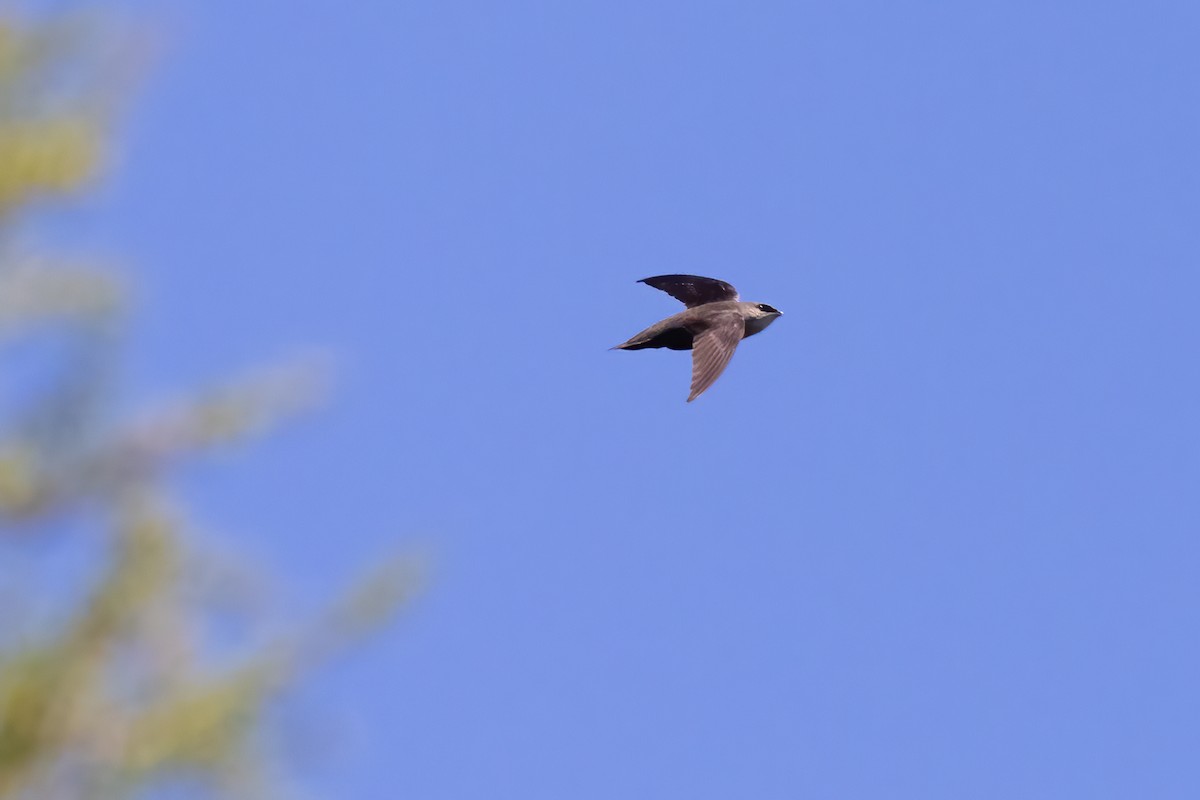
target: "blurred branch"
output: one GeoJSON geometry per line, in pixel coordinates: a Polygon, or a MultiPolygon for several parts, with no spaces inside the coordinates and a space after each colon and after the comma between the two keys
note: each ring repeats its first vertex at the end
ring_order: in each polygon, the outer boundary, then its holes
{"type": "Polygon", "coordinates": [[[125,290],[123,284],[111,274],[100,270],[27,259],[18,263],[0,262],[0,341],[26,331],[33,324],[70,322],[93,323],[111,318],[124,308],[125,290]]]}
{"type": "MultiPolygon", "coordinates": [[[[326,371],[312,359],[261,372],[243,381],[141,416],[95,440],[79,437],[74,452],[56,452],[53,459],[44,458],[45,448],[23,434],[7,440],[0,433],[0,518],[26,519],[53,505],[62,510],[81,501],[119,495],[126,487],[150,480],[177,460],[202,450],[238,442],[263,433],[279,421],[314,406],[324,394],[326,371]]],[[[74,407],[57,414],[57,426],[71,426],[71,418],[85,411],[74,407]]]]}
{"type": "MultiPolygon", "coordinates": [[[[104,270],[45,256],[17,255],[0,240],[0,526],[42,532],[58,521],[85,522],[102,547],[103,563],[90,562],[71,584],[30,578],[30,593],[54,610],[55,625],[26,624],[13,617],[0,638],[0,800],[139,797],[158,781],[184,776],[220,796],[259,796],[269,786],[259,743],[264,709],[311,666],[377,625],[412,595],[421,582],[414,560],[398,558],[354,587],[323,616],[294,633],[247,640],[218,625],[235,595],[222,580],[208,580],[203,558],[189,545],[195,534],[165,488],[175,464],[206,450],[241,442],[314,405],[325,394],[326,370],[310,359],[272,370],[119,422],[110,417],[128,285],[104,270]],[[69,346],[34,356],[46,360],[51,378],[32,379],[11,366],[13,344],[49,332],[69,346]],[[82,598],[70,590],[90,584],[82,598]]],[[[103,162],[115,87],[124,87],[137,49],[111,44],[97,18],[78,14],[19,21],[0,19],[0,235],[19,224],[22,210],[84,190],[103,162]]],[[[61,525],[55,548],[74,548],[77,525],[61,525]]],[[[238,610],[247,627],[260,628],[254,615],[238,610]]],[[[17,538],[0,536],[0,547],[21,547],[17,538]]]]}

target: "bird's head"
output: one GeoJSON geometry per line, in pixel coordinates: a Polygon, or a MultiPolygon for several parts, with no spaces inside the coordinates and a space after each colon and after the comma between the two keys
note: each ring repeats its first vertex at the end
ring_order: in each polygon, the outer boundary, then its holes
{"type": "Polygon", "coordinates": [[[763,330],[783,313],[768,304],[760,303],[748,303],[743,306],[746,332],[747,337],[763,330]]]}

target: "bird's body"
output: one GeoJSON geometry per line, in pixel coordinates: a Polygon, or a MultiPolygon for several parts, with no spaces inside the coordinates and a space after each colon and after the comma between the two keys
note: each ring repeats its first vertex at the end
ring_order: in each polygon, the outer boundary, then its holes
{"type": "Polygon", "coordinates": [[[761,304],[734,301],[719,301],[680,312],[649,327],[614,349],[636,350],[650,348],[667,348],[675,350],[693,350],[694,335],[706,326],[713,317],[729,312],[736,313],[743,319],[744,329],[743,338],[756,334],[766,328],[775,317],[750,317],[748,306],[756,307],[761,304]]]}
{"type": "Polygon", "coordinates": [[[707,389],[723,372],[741,339],[760,333],[782,313],[766,304],[739,301],[738,292],[730,285],[720,280],[688,275],[667,275],[649,278],[639,281],[665,292],[685,303],[689,308],[649,327],[612,349],[635,350],[653,348],[666,348],[676,350],[693,350],[693,378],[688,402],[692,401],[707,389]]]}

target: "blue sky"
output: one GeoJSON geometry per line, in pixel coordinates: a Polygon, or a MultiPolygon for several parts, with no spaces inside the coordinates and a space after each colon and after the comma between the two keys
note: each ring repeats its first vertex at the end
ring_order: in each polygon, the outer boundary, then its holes
{"type": "Polygon", "coordinates": [[[335,351],[340,364],[337,398],[327,411],[189,477],[189,497],[225,539],[282,574],[298,605],[311,608],[378,555],[418,544],[435,557],[431,586],[399,623],[311,685],[304,705],[338,745],[312,781],[339,797],[1179,798],[1200,796],[1200,664],[1199,423],[1200,7],[1181,2],[621,2],[231,3],[113,4],[149,10],[166,48],[123,135],[120,165],[80,230],[129,260],[142,288],[128,372],[141,396],[199,384],[318,345],[335,351]],[[605,350],[678,307],[636,279],[674,271],[717,276],[786,313],[769,331],[745,343],[722,380],[689,406],[687,354],[605,350]]]}

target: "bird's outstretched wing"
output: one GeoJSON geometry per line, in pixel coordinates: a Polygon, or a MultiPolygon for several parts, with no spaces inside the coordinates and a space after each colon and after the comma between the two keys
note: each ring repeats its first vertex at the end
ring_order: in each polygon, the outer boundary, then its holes
{"type": "Polygon", "coordinates": [[[699,276],[675,274],[651,277],[638,281],[667,293],[683,303],[689,308],[713,302],[738,300],[739,296],[735,288],[724,281],[699,276]]]}
{"type": "Polygon", "coordinates": [[[744,334],[746,324],[739,313],[733,311],[719,314],[705,330],[696,334],[693,349],[693,372],[689,403],[710,387],[726,368],[744,334]]]}

